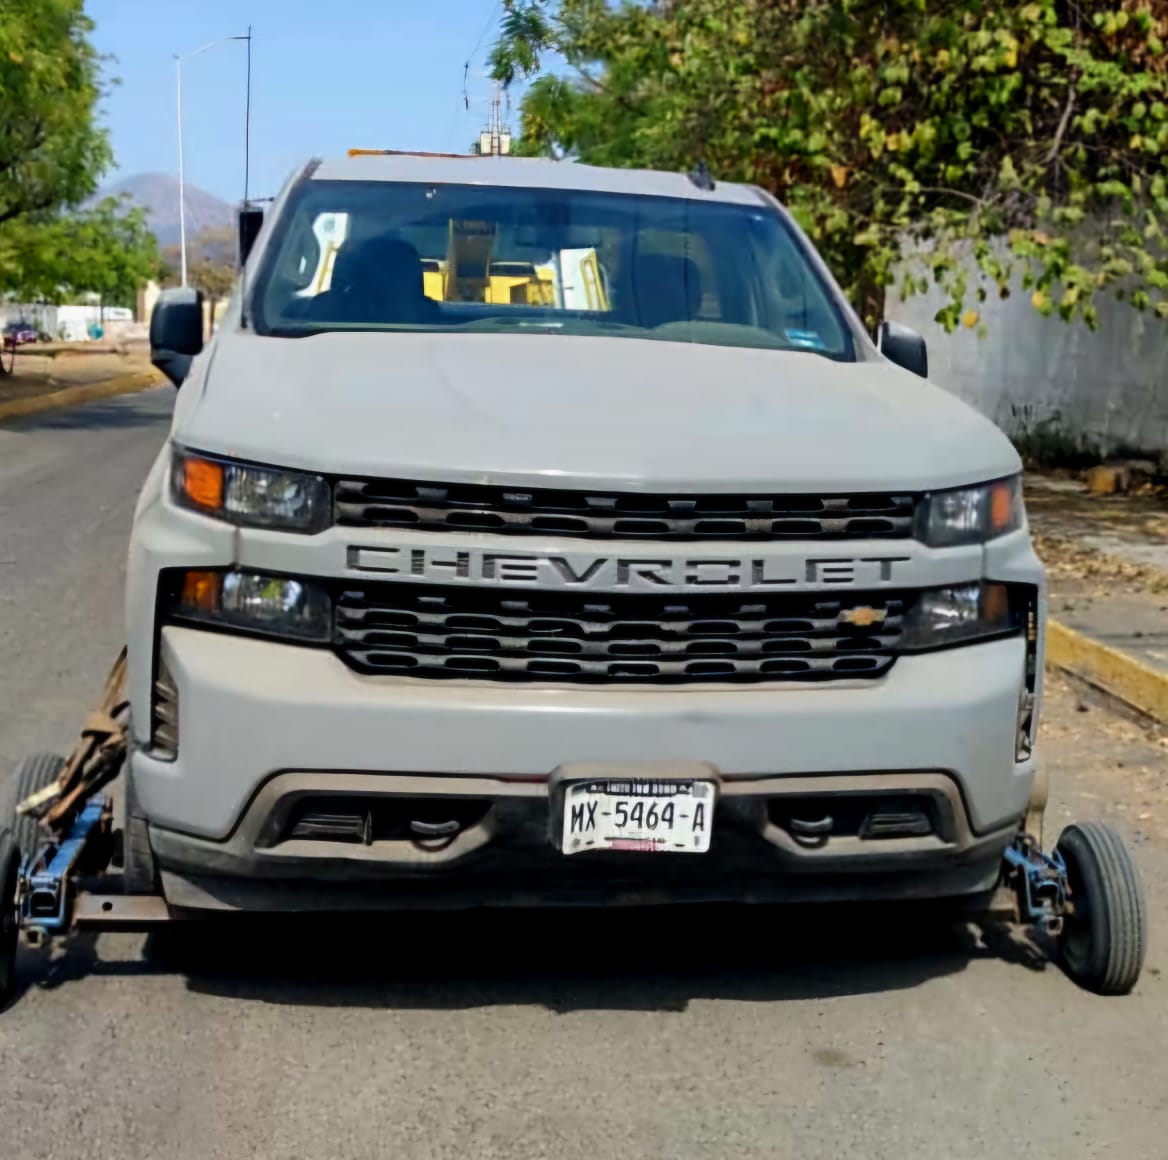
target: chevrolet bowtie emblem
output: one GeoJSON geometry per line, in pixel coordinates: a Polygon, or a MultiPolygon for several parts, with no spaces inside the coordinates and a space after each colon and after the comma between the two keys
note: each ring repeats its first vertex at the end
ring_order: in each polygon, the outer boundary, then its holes
{"type": "Polygon", "coordinates": [[[857,627],[863,628],[882,623],[886,620],[886,610],[873,608],[869,606],[862,606],[843,611],[839,618],[841,622],[857,627]]]}

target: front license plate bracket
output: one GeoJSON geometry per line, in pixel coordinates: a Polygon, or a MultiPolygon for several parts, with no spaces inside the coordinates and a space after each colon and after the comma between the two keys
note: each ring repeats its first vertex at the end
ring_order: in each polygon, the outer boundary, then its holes
{"type": "Polygon", "coordinates": [[[550,827],[553,841],[565,855],[602,851],[637,853],[707,853],[710,847],[718,785],[716,771],[706,765],[680,767],[608,770],[585,767],[552,779],[550,827]]]}

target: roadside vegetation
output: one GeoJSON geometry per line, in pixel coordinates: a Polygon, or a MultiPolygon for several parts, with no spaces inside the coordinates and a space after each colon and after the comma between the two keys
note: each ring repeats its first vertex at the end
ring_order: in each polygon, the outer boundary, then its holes
{"type": "Polygon", "coordinates": [[[870,325],[881,317],[885,290],[895,282],[908,294],[938,284],[946,294],[936,319],[948,329],[982,327],[979,305],[989,295],[1024,291],[1037,311],[1097,325],[1096,295],[1111,292],[1133,306],[1168,320],[1168,54],[1168,0],[671,0],[613,5],[606,0],[504,0],[503,23],[492,59],[494,76],[505,83],[527,82],[520,108],[520,153],[568,156],[604,165],[687,169],[704,162],[715,178],[758,183],[792,209],[870,325]]]}
{"type": "Polygon", "coordinates": [[[133,305],[139,285],[157,271],[157,245],[141,211],[112,198],[91,200],[113,159],[106,130],[97,123],[97,107],[109,81],[90,38],[92,27],[81,0],[4,0],[0,17],[0,296],[17,300],[58,303],[96,292],[106,305],[133,305]]]}

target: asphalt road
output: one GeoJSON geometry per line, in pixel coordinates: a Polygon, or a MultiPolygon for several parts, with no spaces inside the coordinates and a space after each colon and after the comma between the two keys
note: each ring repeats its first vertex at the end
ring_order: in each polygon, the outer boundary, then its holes
{"type": "MultiPolygon", "coordinates": [[[[390,922],[373,929],[240,925],[165,944],[116,935],[23,963],[26,992],[0,1020],[0,1152],[6,1157],[283,1158],[326,1157],[785,1157],[1030,1156],[1151,1158],[1164,1155],[1168,1128],[1168,945],[1168,790],[1163,747],[1141,730],[1058,684],[1050,695],[1046,747],[1055,782],[1054,821],[1106,815],[1131,836],[1148,885],[1153,940],[1144,979],[1134,996],[1106,1001],[1080,992],[1054,968],[1044,968],[1001,930],[982,935],[922,916],[847,912],[805,916],[773,911],[686,911],[647,915],[478,915],[390,922]]],[[[0,755],[67,745],[120,643],[122,559],[136,488],[163,437],[172,395],[163,390],[0,427],[0,755]]]]}

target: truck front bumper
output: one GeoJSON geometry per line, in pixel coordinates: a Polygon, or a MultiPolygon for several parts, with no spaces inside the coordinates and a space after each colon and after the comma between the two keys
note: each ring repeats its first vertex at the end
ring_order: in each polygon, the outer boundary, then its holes
{"type": "Polygon", "coordinates": [[[572,688],[358,676],[329,652],[170,626],[162,631],[161,654],[179,693],[178,759],[164,762],[139,748],[131,757],[131,772],[172,904],[274,909],[307,904],[306,883],[326,907],[350,880],[393,884],[384,901],[511,901],[537,895],[620,897],[649,890],[689,899],[964,895],[992,887],[1002,850],[1028,807],[1034,760],[1015,761],[1019,699],[1027,646],[1020,637],[902,659],[880,680],[773,686],[572,688]],[[557,770],[587,764],[627,775],[642,766],[691,768],[701,762],[720,783],[713,849],[702,857],[587,854],[565,859],[554,846],[548,783],[557,770]],[[446,800],[478,803],[455,839],[441,843],[401,838],[358,844],[293,837],[289,828],[295,802],[306,798],[389,803],[401,811],[446,800]],[[934,821],[929,834],[866,841],[851,827],[811,844],[795,839],[785,822],[792,815],[843,803],[843,815],[912,799],[934,821]]]}

